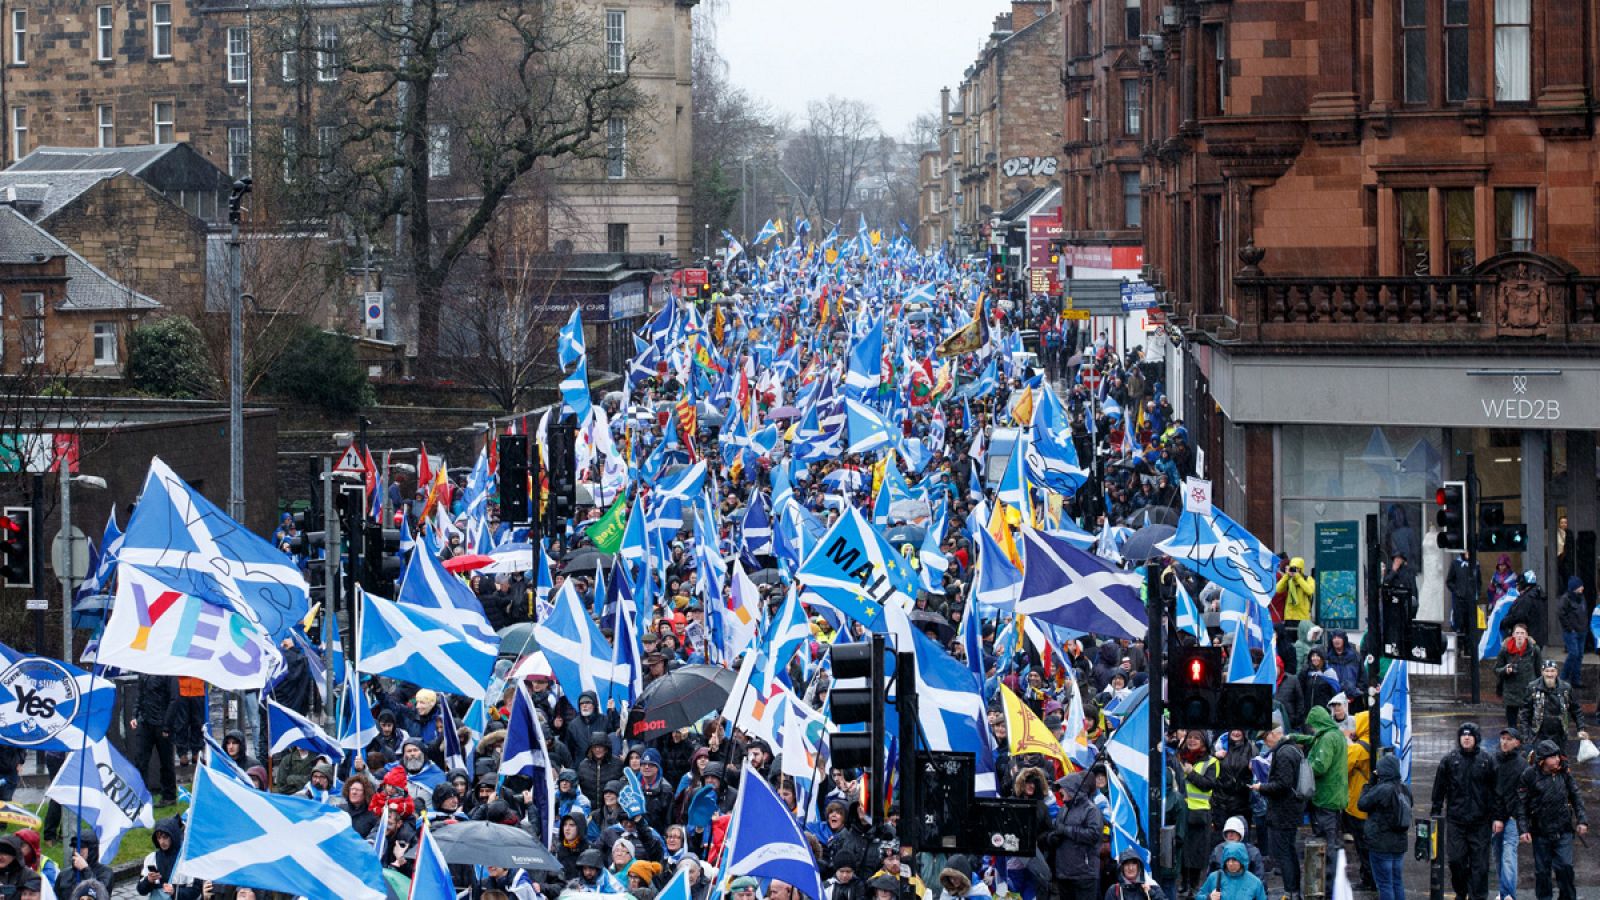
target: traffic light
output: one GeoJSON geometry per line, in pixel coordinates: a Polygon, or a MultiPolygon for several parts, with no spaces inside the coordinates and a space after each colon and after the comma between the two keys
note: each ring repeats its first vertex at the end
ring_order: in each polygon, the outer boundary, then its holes
{"type": "Polygon", "coordinates": [[[868,769],[872,778],[866,784],[881,784],[884,748],[886,744],[884,640],[882,634],[874,634],[870,641],[833,644],[830,649],[833,685],[829,693],[832,719],[840,726],[867,724],[866,731],[838,731],[829,737],[832,765],[842,769],[868,769]]]}
{"type": "Polygon", "coordinates": [[[1467,498],[1466,481],[1447,481],[1436,491],[1436,522],[1438,526],[1437,545],[1440,549],[1451,551],[1465,551],[1468,547],[1467,498]]]}
{"type": "Polygon", "coordinates": [[[1221,702],[1217,718],[1217,727],[1223,729],[1239,728],[1248,731],[1267,731],[1271,726],[1275,686],[1263,684],[1224,684],[1221,690],[1221,702]]]}
{"type": "Polygon", "coordinates": [[[571,519],[576,513],[576,488],[577,480],[575,450],[575,428],[569,421],[550,425],[547,434],[548,457],[547,466],[550,494],[548,511],[552,522],[559,523],[571,519]]]}
{"type": "Polygon", "coordinates": [[[33,587],[33,530],[32,510],[27,507],[6,507],[0,517],[0,579],[6,587],[29,588],[33,587]]]}
{"type": "Polygon", "coordinates": [[[1217,647],[1181,647],[1174,652],[1172,665],[1173,681],[1170,691],[1169,710],[1172,726],[1182,728],[1214,728],[1220,711],[1222,679],[1222,650],[1217,647]]]}
{"type": "Polygon", "coordinates": [[[300,531],[288,540],[289,552],[297,556],[303,557],[310,561],[325,556],[327,535],[325,531],[300,531]]]}
{"type": "Polygon", "coordinates": [[[1489,501],[1478,504],[1479,528],[1476,534],[1475,549],[1481,552],[1504,553],[1521,553],[1527,551],[1527,526],[1523,523],[1506,523],[1503,502],[1489,501]]]}
{"type": "Polygon", "coordinates": [[[526,524],[529,520],[530,495],[529,482],[529,443],[526,435],[503,435],[498,438],[498,467],[497,476],[499,488],[498,506],[501,522],[513,525],[526,524]]]}
{"type": "Polygon", "coordinates": [[[393,597],[393,586],[399,579],[401,564],[398,554],[400,538],[399,530],[386,528],[377,523],[366,523],[363,528],[361,557],[362,569],[361,585],[367,592],[386,597],[393,597]]]}
{"type": "Polygon", "coordinates": [[[1008,279],[1007,272],[1004,263],[998,262],[994,265],[992,272],[993,281],[995,289],[999,289],[1003,288],[1007,285],[1008,279]]]}

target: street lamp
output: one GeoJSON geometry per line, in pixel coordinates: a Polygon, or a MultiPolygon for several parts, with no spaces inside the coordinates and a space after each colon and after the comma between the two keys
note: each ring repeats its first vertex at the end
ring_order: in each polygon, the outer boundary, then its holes
{"type": "Polygon", "coordinates": [[[241,288],[239,228],[243,200],[252,190],[252,178],[244,177],[233,183],[229,201],[230,236],[228,241],[229,255],[230,402],[230,475],[229,516],[243,525],[245,510],[243,488],[243,413],[242,315],[243,301],[241,288]]]}
{"type": "Polygon", "coordinates": [[[60,569],[57,573],[61,586],[63,599],[62,622],[63,641],[61,655],[61,661],[69,663],[72,649],[71,630],[71,620],[76,576],[73,574],[75,542],[71,522],[71,484],[76,483],[90,489],[103,490],[107,488],[107,482],[103,477],[81,474],[73,475],[68,472],[65,458],[60,461],[61,522],[59,538],[62,544],[60,569]]]}

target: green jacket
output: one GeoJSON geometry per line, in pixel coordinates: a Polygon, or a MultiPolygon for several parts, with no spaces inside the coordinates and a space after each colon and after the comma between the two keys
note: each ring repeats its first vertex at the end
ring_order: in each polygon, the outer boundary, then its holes
{"type": "Polygon", "coordinates": [[[1319,706],[1312,709],[1307,717],[1306,728],[1312,733],[1308,736],[1297,736],[1297,740],[1308,748],[1307,755],[1315,777],[1317,787],[1310,804],[1321,809],[1342,810],[1348,803],[1347,741],[1326,707],[1319,706]]]}

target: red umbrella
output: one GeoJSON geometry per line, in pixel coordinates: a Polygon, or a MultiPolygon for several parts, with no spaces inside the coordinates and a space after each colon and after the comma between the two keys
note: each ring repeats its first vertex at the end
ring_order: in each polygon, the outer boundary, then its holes
{"type": "Polygon", "coordinates": [[[443,567],[454,574],[479,569],[490,565],[495,561],[491,556],[482,554],[470,554],[453,557],[443,562],[443,567]]]}

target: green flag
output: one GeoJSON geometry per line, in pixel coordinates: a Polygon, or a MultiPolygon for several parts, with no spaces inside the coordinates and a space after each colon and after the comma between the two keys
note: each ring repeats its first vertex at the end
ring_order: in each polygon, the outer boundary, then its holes
{"type": "Polygon", "coordinates": [[[625,494],[618,498],[601,517],[585,529],[594,547],[603,553],[612,555],[616,554],[621,545],[627,525],[626,498],[625,494]]]}

